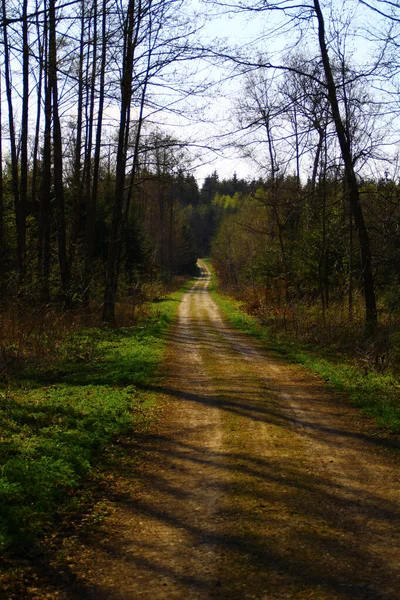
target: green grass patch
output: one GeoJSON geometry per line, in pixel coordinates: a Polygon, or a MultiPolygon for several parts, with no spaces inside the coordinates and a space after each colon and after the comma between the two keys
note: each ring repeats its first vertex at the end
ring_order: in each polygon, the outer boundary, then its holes
{"type": "Polygon", "coordinates": [[[395,433],[400,433],[400,381],[392,375],[378,374],[372,371],[365,372],[354,366],[341,361],[335,362],[299,349],[293,355],[296,360],[318,374],[324,379],[347,394],[354,405],[362,408],[366,413],[375,418],[378,425],[386,428],[395,433]]]}
{"type": "Polygon", "coordinates": [[[62,511],[74,509],[78,503],[80,487],[95,465],[99,465],[106,449],[115,437],[142,427],[149,417],[155,399],[146,389],[146,385],[153,381],[162,358],[166,340],[166,333],[175,315],[183,289],[152,305],[148,315],[131,328],[82,330],[66,339],[56,360],[39,369],[27,369],[15,376],[0,391],[0,550],[15,545],[29,545],[48,528],[62,511]]]}
{"type": "Polygon", "coordinates": [[[343,392],[353,405],[359,407],[366,413],[375,419],[378,426],[386,429],[396,434],[400,434],[400,379],[392,374],[380,374],[371,370],[367,371],[361,368],[356,364],[352,364],[341,355],[334,356],[328,348],[326,355],[313,351],[308,347],[296,342],[281,334],[275,335],[255,317],[246,313],[240,302],[218,291],[214,274],[211,283],[211,293],[215,301],[230,323],[236,328],[263,342],[270,351],[277,352],[288,359],[303,365],[320,376],[339,390],[343,392]]]}

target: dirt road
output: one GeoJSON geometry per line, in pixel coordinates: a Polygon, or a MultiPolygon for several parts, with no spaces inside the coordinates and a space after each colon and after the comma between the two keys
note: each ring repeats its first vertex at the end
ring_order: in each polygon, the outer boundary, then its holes
{"type": "Polygon", "coordinates": [[[154,391],[162,397],[162,415],[154,429],[137,442],[141,461],[138,468],[133,444],[129,461],[113,483],[107,502],[112,508],[101,537],[69,544],[69,568],[76,582],[73,590],[53,592],[54,597],[67,598],[170,600],[247,599],[400,599],[400,474],[397,454],[386,447],[370,422],[326,389],[320,381],[302,370],[266,353],[258,345],[226,325],[207,290],[209,276],[203,263],[203,274],[181,303],[178,323],[170,339],[165,380],[154,391]]]}

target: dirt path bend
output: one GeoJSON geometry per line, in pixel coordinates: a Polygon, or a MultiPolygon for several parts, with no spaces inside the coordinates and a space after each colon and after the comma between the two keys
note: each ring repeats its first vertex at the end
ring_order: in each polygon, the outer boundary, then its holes
{"type": "Polygon", "coordinates": [[[400,476],[397,453],[388,450],[369,421],[348,407],[305,371],[264,353],[261,347],[225,324],[207,289],[210,275],[202,262],[202,276],[181,302],[178,324],[170,338],[166,379],[154,391],[163,397],[162,415],[153,431],[139,440],[141,460],[137,469],[132,448],[131,462],[116,479],[107,502],[113,508],[105,524],[105,534],[92,540],[76,540],[69,548],[69,569],[76,582],[73,592],[60,591],[57,597],[131,600],[264,599],[400,599],[400,476]]]}

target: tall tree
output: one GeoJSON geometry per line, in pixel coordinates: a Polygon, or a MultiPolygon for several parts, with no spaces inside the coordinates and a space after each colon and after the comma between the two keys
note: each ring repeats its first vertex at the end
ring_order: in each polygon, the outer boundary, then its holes
{"type": "MultiPolygon", "coordinates": [[[[2,146],[3,142],[2,127],[2,119],[3,115],[2,111],[1,102],[0,103],[0,293],[4,292],[3,291],[4,275],[4,251],[5,247],[4,240],[4,204],[3,181],[3,151],[2,146]]],[[[0,98],[1,96],[1,79],[2,75],[0,70],[0,98]]],[[[0,301],[3,299],[1,297],[0,301]]]]}
{"type": "Polygon", "coordinates": [[[36,0],[36,12],[35,19],[37,42],[38,52],[37,52],[39,64],[38,66],[36,88],[37,88],[36,105],[36,114],[35,129],[33,149],[32,172],[31,199],[32,205],[35,206],[37,202],[38,173],[39,169],[39,148],[40,144],[42,109],[42,102],[44,71],[44,41],[45,27],[41,28],[39,5],[39,0],[36,0]]]}
{"type": "Polygon", "coordinates": [[[367,228],[365,223],[358,185],[351,148],[351,142],[346,131],[340,111],[337,93],[337,88],[334,78],[330,59],[326,42],[325,23],[319,0],[314,0],[314,5],[318,26],[318,38],[322,61],[326,79],[327,97],[329,102],[345,168],[348,196],[360,247],[366,315],[366,325],[373,330],[377,323],[377,311],[372,263],[371,248],[367,228]]]}
{"type": "Polygon", "coordinates": [[[84,79],[83,66],[85,54],[85,32],[87,28],[86,7],[86,0],[81,0],[80,11],[80,27],[79,50],[77,72],[77,83],[76,130],[74,148],[73,171],[72,207],[71,222],[70,244],[69,249],[69,261],[71,268],[74,262],[81,218],[83,189],[82,174],[82,152],[84,89],[84,79]]]}
{"type": "Polygon", "coordinates": [[[21,174],[20,183],[19,214],[20,260],[20,272],[22,279],[25,275],[26,267],[26,217],[28,198],[28,172],[29,168],[28,161],[28,130],[29,108],[29,57],[30,53],[29,42],[28,19],[28,0],[23,0],[22,15],[22,42],[23,46],[22,53],[23,57],[22,98],[21,144],[21,174]]]}
{"type": "MultiPolygon", "coordinates": [[[[118,281],[119,264],[124,236],[123,233],[129,209],[132,189],[138,162],[138,148],[144,120],[148,118],[145,114],[145,108],[155,113],[166,111],[171,100],[163,98],[157,100],[154,90],[161,88],[161,76],[175,62],[191,59],[198,54],[192,51],[188,43],[189,36],[193,35],[195,29],[182,12],[182,0],[156,0],[128,0],[122,19],[123,25],[122,62],[119,93],[120,105],[116,155],[114,200],[109,239],[106,271],[103,316],[105,321],[111,322],[115,321],[115,304],[118,281]],[[132,120],[132,109],[134,105],[138,119],[132,120]],[[148,90],[153,82],[153,93],[148,90]],[[132,148],[132,154],[127,153],[132,148]]],[[[174,76],[170,68],[169,79],[174,76]]],[[[171,80],[166,87],[171,90],[171,80]]]]}
{"type": "MultiPolygon", "coordinates": [[[[249,3],[245,1],[237,6],[230,8],[235,11],[247,11],[258,15],[264,12],[273,12],[283,19],[278,30],[291,28],[300,40],[307,24],[313,34],[312,21],[316,22],[318,53],[323,66],[324,78],[323,84],[325,89],[345,170],[349,202],[353,216],[360,249],[365,307],[365,321],[367,328],[373,330],[377,323],[377,313],[374,278],[372,264],[371,247],[360,196],[352,149],[351,140],[348,136],[341,111],[345,107],[339,102],[338,89],[343,82],[336,79],[329,52],[326,33],[324,16],[319,0],[309,0],[302,4],[293,3],[289,0],[249,3]],[[297,31],[292,27],[297,24],[297,31]]],[[[256,62],[235,54],[230,57],[243,68],[286,70],[300,72],[285,62],[274,66],[269,60],[260,59],[256,62]]],[[[304,77],[310,76],[307,72],[303,72],[304,77]]]]}
{"type": "Polygon", "coordinates": [[[20,200],[19,166],[18,161],[16,136],[13,104],[12,91],[12,78],[11,73],[12,71],[8,30],[9,23],[7,13],[6,0],[2,0],[2,5],[4,60],[5,81],[7,101],[11,162],[12,189],[14,202],[17,237],[17,249],[18,269],[20,277],[23,277],[24,269],[24,229],[22,221],[22,216],[20,200]]]}
{"type": "Polygon", "coordinates": [[[127,153],[130,127],[132,88],[135,44],[139,34],[140,18],[137,14],[135,0],[129,0],[124,22],[124,33],[121,86],[121,98],[118,137],[114,202],[110,233],[106,273],[103,317],[104,321],[112,323],[115,321],[115,304],[118,282],[119,261],[123,234],[123,213],[125,188],[127,153]]]}
{"type": "MultiPolygon", "coordinates": [[[[51,174],[51,150],[52,144],[51,140],[52,112],[50,71],[49,48],[49,26],[48,19],[44,19],[43,46],[44,66],[43,70],[44,86],[44,132],[43,141],[42,174],[39,198],[38,253],[38,270],[40,285],[41,300],[46,303],[50,297],[50,257],[51,253],[50,244],[50,207],[51,185],[52,181],[51,174]]],[[[47,0],[45,0],[45,9],[47,9],[47,0]]]]}
{"type": "Polygon", "coordinates": [[[54,190],[56,199],[57,215],[57,229],[58,251],[61,284],[65,299],[67,299],[70,286],[70,269],[67,252],[64,189],[63,176],[63,159],[61,125],[59,111],[57,64],[56,14],[56,7],[55,0],[49,0],[49,84],[51,92],[53,128],[53,150],[54,190]]]}
{"type": "Polygon", "coordinates": [[[86,238],[86,250],[84,280],[84,298],[87,303],[90,297],[90,289],[92,277],[93,258],[95,249],[96,223],[96,216],[98,197],[100,169],[101,149],[103,122],[105,94],[105,82],[107,51],[107,10],[108,0],[103,0],[102,5],[101,46],[102,44],[100,63],[98,110],[97,118],[95,146],[93,164],[93,173],[92,188],[87,207],[86,238]]]}

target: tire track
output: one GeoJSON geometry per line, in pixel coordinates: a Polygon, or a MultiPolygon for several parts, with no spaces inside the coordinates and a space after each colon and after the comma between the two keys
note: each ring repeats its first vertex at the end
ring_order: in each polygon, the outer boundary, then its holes
{"type": "Polygon", "coordinates": [[[376,444],[371,426],[305,370],[269,355],[259,344],[229,327],[208,292],[210,276],[205,263],[200,263],[202,275],[183,299],[179,309],[178,321],[169,341],[165,377],[153,391],[159,394],[163,412],[152,430],[133,443],[127,465],[117,477],[108,501],[113,506],[102,537],[74,544],[74,558],[70,566],[78,584],[74,591],[58,598],[173,600],[279,600],[285,598],[304,600],[395,600],[399,598],[400,483],[396,458],[376,444]]]}

